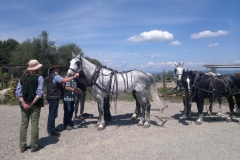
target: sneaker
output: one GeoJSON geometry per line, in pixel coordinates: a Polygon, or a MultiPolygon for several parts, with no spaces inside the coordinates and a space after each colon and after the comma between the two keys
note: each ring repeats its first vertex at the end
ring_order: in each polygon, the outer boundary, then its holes
{"type": "Polygon", "coordinates": [[[52,130],[51,133],[48,133],[50,137],[51,136],[60,136],[60,133],[54,130],[52,130]]]}
{"type": "Polygon", "coordinates": [[[39,144],[37,149],[31,149],[31,152],[36,152],[44,148],[44,147],[40,145],[39,144]]]}

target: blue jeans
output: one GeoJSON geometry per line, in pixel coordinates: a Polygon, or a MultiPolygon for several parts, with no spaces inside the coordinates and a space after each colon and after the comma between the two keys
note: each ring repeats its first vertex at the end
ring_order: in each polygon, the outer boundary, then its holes
{"type": "Polygon", "coordinates": [[[64,121],[63,119],[64,123],[64,127],[67,127],[68,125],[71,126],[71,122],[72,122],[71,120],[73,115],[74,109],[74,101],[64,101],[64,121]]]}
{"type": "Polygon", "coordinates": [[[48,99],[49,107],[49,113],[47,127],[47,131],[50,133],[54,130],[55,126],[55,119],[57,118],[58,114],[59,99],[48,99]]]}

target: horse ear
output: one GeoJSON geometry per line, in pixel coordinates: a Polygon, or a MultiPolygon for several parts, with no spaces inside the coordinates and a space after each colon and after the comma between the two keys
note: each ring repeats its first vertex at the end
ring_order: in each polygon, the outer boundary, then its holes
{"type": "Polygon", "coordinates": [[[79,55],[76,56],[76,58],[80,59],[82,57],[83,53],[81,52],[80,51],[79,55]]]}
{"type": "Polygon", "coordinates": [[[184,62],[182,62],[181,64],[183,67],[184,63],[184,62]]]}
{"type": "Polygon", "coordinates": [[[177,64],[178,63],[174,62],[175,66],[177,66],[177,64]]]}
{"type": "Polygon", "coordinates": [[[75,58],[76,56],[72,51],[72,58],[75,58]]]}

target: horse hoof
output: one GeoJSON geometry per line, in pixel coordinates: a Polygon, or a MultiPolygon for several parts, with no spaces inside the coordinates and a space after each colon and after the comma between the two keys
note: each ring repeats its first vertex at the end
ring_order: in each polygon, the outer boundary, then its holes
{"type": "Polygon", "coordinates": [[[201,125],[203,120],[204,119],[200,118],[196,120],[196,124],[199,125],[201,125]]]}
{"type": "Polygon", "coordinates": [[[135,113],[134,113],[131,118],[132,119],[134,119],[138,118],[138,115],[135,113]]]}
{"type": "Polygon", "coordinates": [[[208,111],[207,114],[209,116],[211,116],[212,112],[210,111],[208,111]]]}
{"type": "Polygon", "coordinates": [[[226,122],[232,122],[232,118],[230,117],[229,116],[226,120],[226,122]]]}
{"type": "Polygon", "coordinates": [[[137,125],[139,126],[143,126],[143,123],[139,122],[137,125]]]}
{"type": "Polygon", "coordinates": [[[144,123],[143,128],[149,128],[150,126],[150,124],[145,124],[144,123]]]}
{"type": "Polygon", "coordinates": [[[222,114],[220,113],[217,114],[218,117],[222,117],[222,114]]]}

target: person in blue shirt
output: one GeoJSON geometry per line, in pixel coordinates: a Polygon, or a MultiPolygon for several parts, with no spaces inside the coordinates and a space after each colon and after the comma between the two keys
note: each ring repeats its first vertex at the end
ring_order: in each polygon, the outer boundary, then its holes
{"type": "Polygon", "coordinates": [[[43,87],[44,81],[43,76],[39,75],[39,71],[42,66],[37,60],[34,59],[29,61],[28,65],[29,65],[25,72],[18,82],[15,93],[18,98],[20,102],[21,116],[20,137],[20,149],[21,153],[25,152],[28,148],[27,144],[26,143],[27,135],[27,131],[30,118],[31,120],[31,152],[35,152],[43,148],[43,147],[38,144],[39,136],[39,127],[38,129],[40,115],[41,107],[45,106],[44,105],[43,94],[43,87]]]}
{"type": "Polygon", "coordinates": [[[63,101],[64,89],[64,84],[78,77],[79,76],[79,72],[74,75],[73,76],[64,78],[61,76],[59,74],[61,70],[60,66],[56,64],[54,64],[49,68],[48,72],[47,85],[47,90],[46,97],[49,104],[49,113],[48,118],[47,129],[49,136],[60,136],[60,134],[55,127],[55,119],[56,119],[58,115],[59,99],[62,99],[63,101]]]}

